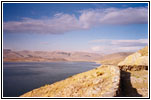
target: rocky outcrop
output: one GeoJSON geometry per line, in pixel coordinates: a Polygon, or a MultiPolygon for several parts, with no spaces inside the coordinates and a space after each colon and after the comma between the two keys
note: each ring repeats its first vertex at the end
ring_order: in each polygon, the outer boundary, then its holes
{"type": "Polygon", "coordinates": [[[118,67],[116,66],[107,65],[103,65],[99,67],[92,70],[75,75],[68,78],[64,80],[54,83],[55,84],[46,85],[37,89],[35,89],[29,92],[22,95],[20,96],[23,97],[111,97],[118,96],[120,92],[119,93],[120,75],[120,71],[118,67]]]}

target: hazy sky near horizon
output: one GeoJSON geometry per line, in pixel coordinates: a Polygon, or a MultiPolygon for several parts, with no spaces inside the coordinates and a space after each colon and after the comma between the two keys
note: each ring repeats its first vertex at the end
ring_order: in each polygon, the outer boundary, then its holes
{"type": "Polygon", "coordinates": [[[51,50],[51,51],[55,50],[72,51],[82,51],[102,53],[123,52],[131,51],[135,51],[142,48],[148,44],[148,3],[3,3],[3,45],[5,49],[20,50],[42,50],[47,51],[51,50]]]}

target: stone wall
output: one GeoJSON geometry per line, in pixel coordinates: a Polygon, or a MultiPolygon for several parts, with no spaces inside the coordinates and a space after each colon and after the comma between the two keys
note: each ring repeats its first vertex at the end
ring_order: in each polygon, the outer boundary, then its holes
{"type": "Polygon", "coordinates": [[[121,91],[120,86],[120,71],[118,67],[116,66],[114,66],[108,65],[110,69],[110,73],[111,72],[113,76],[112,77],[112,81],[111,79],[112,82],[112,86],[108,89],[110,90],[106,92],[101,96],[104,97],[116,97],[121,95],[120,91],[121,93],[120,89],[121,91]]]}

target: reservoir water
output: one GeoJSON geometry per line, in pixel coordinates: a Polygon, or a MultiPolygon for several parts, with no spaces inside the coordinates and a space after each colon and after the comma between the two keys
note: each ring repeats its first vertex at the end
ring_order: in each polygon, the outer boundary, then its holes
{"type": "Polygon", "coordinates": [[[23,94],[36,88],[38,88],[44,85],[54,83],[54,82],[62,80],[70,76],[93,69],[101,65],[91,62],[27,62],[22,62],[16,63],[4,62],[3,65],[3,96],[6,97],[17,97],[23,94]]]}

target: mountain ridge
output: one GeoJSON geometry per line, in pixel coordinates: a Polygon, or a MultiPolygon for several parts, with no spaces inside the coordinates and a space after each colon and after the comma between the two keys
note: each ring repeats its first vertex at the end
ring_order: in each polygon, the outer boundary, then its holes
{"type": "Polygon", "coordinates": [[[4,49],[3,52],[4,56],[3,54],[4,62],[46,62],[63,61],[82,61],[95,62],[103,64],[115,64],[115,65],[119,62],[121,61],[127,56],[133,52],[120,52],[109,54],[106,55],[97,53],[83,52],[77,51],[73,52],[63,51],[31,51],[27,50],[19,51],[14,51],[10,49],[4,49]],[[113,61],[112,59],[111,58],[117,59],[112,62],[111,61],[111,60],[113,61]],[[108,63],[109,61],[110,63],[108,63]]]}
{"type": "Polygon", "coordinates": [[[55,61],[94,61],[101,58],[102,56],[102,55],[94,53],[82,52],[73,52],[57,51],[30,51],[26,50],[20,51],[13,51],[10,49],[4,49],[3,52],[3,57],[5,62],[21,62],[19,61],[32,62],[37,61],[39,62],[44,61],[48,62],[55,61]]]}

